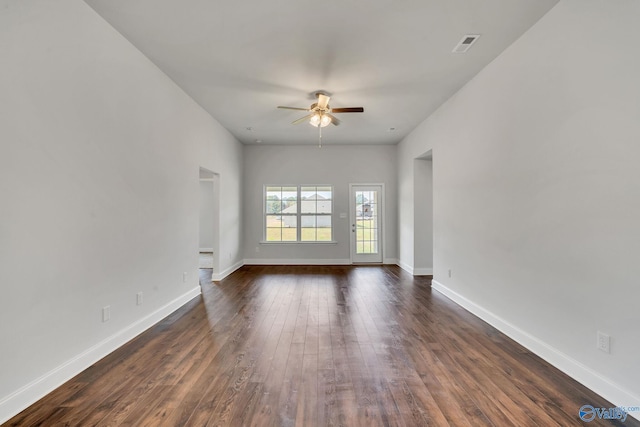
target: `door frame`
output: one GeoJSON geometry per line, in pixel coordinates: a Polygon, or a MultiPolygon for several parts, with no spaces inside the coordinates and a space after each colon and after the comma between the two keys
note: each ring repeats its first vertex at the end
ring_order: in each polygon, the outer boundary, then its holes
{"type": "Polygon", "coordinates": [[[199,182],[211,182],[212,197],[214,214],[212,231],[212,235],[213,265],[213,270],[212,279],[220,275],[220,195],[220,174],[204,167],[200,166],[200,175],[199,182]]]}
{"type": "Polygon", "coordinates": [[[384,234],[386,229],[386,200],[385,183],[350,183],[348,196],[349,204],[349,225],[348,225],[350,237],[350,264],[384,264],[386,241],[384,234]],[[360,262],[354,261],[356,254],[355,242],[356,234],[353,230],[355,219],[355,204],[352,199],[354,187],[361,187],[375,186],[379,186],[381,192],[380,196],[379,227],[379,240],[380,254],[381,258],[380,262],[360,262]]]}

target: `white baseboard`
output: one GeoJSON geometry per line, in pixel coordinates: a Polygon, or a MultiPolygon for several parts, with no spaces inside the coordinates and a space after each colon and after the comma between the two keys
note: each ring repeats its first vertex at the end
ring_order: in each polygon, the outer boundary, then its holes
{"type": "Polygon", "coordinates": [[[412,275],[416,276],[433,275],[433,268],[415,268],[404,262],[400,260],[397,260],[396,264],[404,270],[412,275]]]}
{"type": "Polygon", "coordinates": [[[414,268],[413,270],[413,274],[414,276],[418,276],[433,275],[433,268],[414,268]]]}
{"type": "Polygon", "coordinates": [[[398,260],[398,261],[397,265],[401,268],[407,272],[412,275],[414,274],[414,268],[401,260],[398,260]]]}
{"type": "Polygon", "coordinates": [[[383,260],[383,264],[386,265],[398,265],[398,260],[394,258],[386,258],[383,260]]]}
{"type": "Polygon", "coordinates": [[[194,298],[201,294],[201,288],[198,286],[116,333],[95,345],[47,373],[0,400],[0,425],[37,401],[93,364],[122,346],[163,319],[194,298]]]}
{"type": "Polygon", "coordinates": [[[212,275],[212,281],[220,281],[222,280],[240,268],[245,264],[243,261],[239,261],[226,269],[219,273],[214,272],[212,275]]]}
{"type": "Polygon", "coordinates": [[[244,262],[245,265],[350,265],[351,263],[350,259],[245,259],[244,262]]]}
{"type": "MultiPolygon", "coordinates": [[[[477,316],[566,374],[615,405],[622,406],[637,406],[640,401],[640,397],[636,396],[588,367],[505,320],[438,282],[439,281],[432,280],[432,289],[436,290],[471,313],[477,316]]],[[[628,415],[640,420],[640,413],[631,411],[628,415]]]]}

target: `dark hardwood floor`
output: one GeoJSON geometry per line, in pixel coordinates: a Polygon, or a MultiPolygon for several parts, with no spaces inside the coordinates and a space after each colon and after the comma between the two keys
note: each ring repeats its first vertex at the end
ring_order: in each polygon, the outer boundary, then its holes
{"type": "MultiPolygon", "coordinates": [[[[429,278],[409,276],[397,267],[305,266],[245,266],[218,284],[212,284],[205,270],[201,270],[202,297],[194,300],[140,336],[85,371],[6,423],[23,426],[114,426],[119,425],[142,426],[341,426],[527,426],[622,425],[598,420],[583,424],[577,413],[582,405],[610,408],[610,404],[549,365],[496,330],[431,289],[429,278]]],[[[629,417],[624,425],[639,426],[639,422],[629,417]]]]}

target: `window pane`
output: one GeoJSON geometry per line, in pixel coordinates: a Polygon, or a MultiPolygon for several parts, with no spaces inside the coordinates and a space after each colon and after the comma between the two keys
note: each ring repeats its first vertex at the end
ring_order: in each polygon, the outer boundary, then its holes
{"type": "Polygon", "coordinates": [[[332,202],[329,200],[319,200],[317,203],[317,213],[331,213],[332,211],[332,202]]]}
{"type": "Polygon", "coordinates": [[[281,199],[282,201],[282,213],[293,214],[297,214],[297,187],[282,187],[281,199]]]}
{"type": "Polygon", "coordinates": [[[331,216],[328,215],[324,216],[316,216],[317,232],[317,241],[331,241],[332,239],[331,216]]]}
{"type": "Polygon", "coordinates": [[[297,226],[297,216],[293,215],[282,215],[281,218],[281,223],[283,228],[296,228],[297,226]]]}
{"type": "Polygon", "coordinates": [[[288,199],[293,198],[294,200],[297,199],[297,191],[296,187],[282,187],[282,199],[288,199]]]}
{"type": "Polygon", "coordinates": [[[332,187],[328,186],[320,186],[315,189],[318,195],[318,196],[326,200],[331,200],[332,198],[332,187]]]}
{"type": "Polygon", "coordinates": [[[316,228],[303,228],[305,227],[301,228],[301,241],[316,241],[316,228]]]}
{"type": "Polygon", "coordinates": [[[269,228],[269,226],[266,230],[266,241],[281,241],[281,228],[269,228]]]}
{"type": "Polygon", "coordinates": [[[317,235],[316,240],[319,241],[331,241],[332,239],[332,232],[331,228],[318,228],[317,231],[317,235]]]}
{"type": "Polygon", "coordinates": [[[368,192],[365,192],[367,200],[371,203],[375,203],[375,192],[371,191],[366,191],[368,192]]]}
{"type": "Polygon", "coordinates": [[[265,197],[265,200],[268,201],[280,201],[281,195],[281,194],[279,191],[276,195],[276,193],[267,193],[265,197]]]}
{"type": "Polygon", "coordinates": [[[331,241],[331,230],[332,229],[328,228],[306,229],[302,228],[303,232],[307,231],[303,236],[302,241],[331,241]]]}
{"type": "Polygon", "coordinates": [[[297,241],[297,216],[293,215],[282,215],[282,241],[297,241]]]}
{"type": "Polygon", "coordinates": [[[296,214],[297,212],[297,202],[294,200],[283,200],[282,203],[282,211],[280,212],[287,214],[296,214]]]}
{"type": "Polygon", "coordinates": [[[302,201],[301,202],[301,213],[316,213],[316,201],[314,200],[310,201],[304,200],[302,201]]]}
{"type": "Polygon", "coordinates": [[[304,186],[302,187],[301,188],[301,199],[304,200],[306,199],[311,200],[315,200],[317,191],[315,186],[304,186]]]}
{"type": "Polygon", "coordinates": [[[282,221],[281,220],[281,216],[271,215],[267,215],[266,220],[266,227],[275,227],[280,228],[281,226],[282,221]]]}
{"type": "Polygon", "coordinates": [[[320,215],[316,217],[316,223],[318,228],[323,227],[331,227],[331,221],[332,217],[329,215],[320,215]]]}
{"type": "Polygon", "coordinates": [[[278,201],[271,200],[267,200],[266,203],[265,212],[268,214],[277,213],[281,212],[281,203],[278,199],[278,201]]]}
{"type": "Polygon", "coordinates": [[[314,216],[303,215],[302,217],[301,215],[301,227],[315,227],[316,225],[316,217],[314,216]]]}
{"type": "Polygon", "coordinates": [[[282,241],[297,241],[297,230],[294,228],[283,228],[282,231],[282,241]]]}
{"type": "Polygon", "coordinates": [[[266,241],[281,241],[281,231],[282,223],[281,216],[277,215],[266,215],[266,241]]]}

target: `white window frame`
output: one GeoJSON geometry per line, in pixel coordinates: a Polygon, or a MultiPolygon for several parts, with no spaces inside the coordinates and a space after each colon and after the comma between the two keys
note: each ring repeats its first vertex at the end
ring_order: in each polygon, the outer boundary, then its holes
{"type": "MultiPolygon", "coordinates": [[[[333,185],[323,184],[312,184],[296,185],[290,184],[278,185],[270,184],[263,186],[262,198],[263,200],[262,229],[263,237],[260,243],[263,244],[335,244],[334,225],[334,219],[335,201],[334,197],[335,191],[333,185]],[[296,205],[297,209],[295,214],[285,214],[296,218],[296,240],[283,241],[281,240],[267,240],[267,216],[275,214],[272,212],[267,213],[267,188],[278,188],[282,189],[287,187],[296,188],[296,205]],[[302,213],[302,189],[309,187],[319,188],[323,187],[331,189],[331,212],[327,213],[302,213]],[[306,216],[327,216],[331,218],[331,240],[302,240],[302,218],[306,216]]],[[[316,223],[315,229],[317,233],[318,228],[316,223]]]]}

